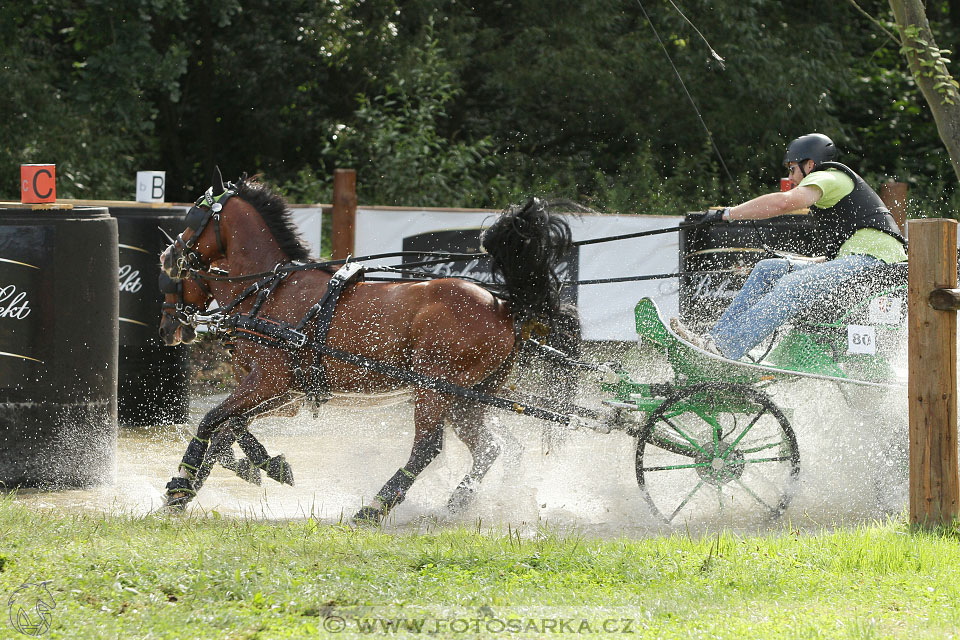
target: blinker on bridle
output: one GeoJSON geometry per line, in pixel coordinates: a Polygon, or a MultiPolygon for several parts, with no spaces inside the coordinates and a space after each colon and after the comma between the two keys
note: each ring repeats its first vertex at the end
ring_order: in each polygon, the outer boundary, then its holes
{"type": "Polygon", "coordinates": [[[227,256],[220,229],[220,212],[228,200],[237,193],[232,183],[228,183],[228,189],[219,196],[213,197],[212,186],[200,197],[187,213],[185,217],[185,230],[178,235],[173,243],[173,257],[175,261],[177,279],[181,279],[188,272],[205,270],[208,266],[197,250],[196,246],[200,237],[208,225],[213,221],[217,245],[222,257],[227,256]],[[183,241],[183,234],[187,229],[194,232],[189,240],[183,241]]]}

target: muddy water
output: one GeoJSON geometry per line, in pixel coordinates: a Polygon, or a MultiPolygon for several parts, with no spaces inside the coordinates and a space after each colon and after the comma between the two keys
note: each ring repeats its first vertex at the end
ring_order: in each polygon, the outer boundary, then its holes
{"type": "MultiPolygon", "coordinates": [[[[656,523],[635,483],[633,439],[623,433],[567,432],[562,446],[546,451],[541,421],[493,411],[492,426],[500,435],[505,450],[481,486],[474,504],[456,517],[445,511],[447,497],[470,467],[469,452],[450,430],[446,431],[444,450],[417,481],[404,503],[394,510],[385,526],[389,529],[427,529],[454,524],[533,531],[542,526],[603,536],[639,536],[668,531],[710,531],[722,526],[753,530],[749,519],[734,513],[721,521],[702,521],[694,514],[677,520],[670,528],[656,523]]],[[[297,486],[281,486],[265,477],[260,487],[247,484],[218,466],[190,508],[197,513],[216,511],[223,516],[277,519],[314,517],[328,523],[347,521],[407,459],[412,438],[412,404],[403,403],[375,408],[321,406],[317,417],[304,410],[295,418],[271,418],[255,422],[252,429],[273,455],[284,452],[293,468],[297,486]]],[[[767,388],[777,405],[784,408],[796,432],[801,456],[801,482],[788,510],[776,529],[788,521],[796,528],[847,525],[901,511],[907,506],[904,460],[890,451],[906,442],[906,392],[844,389],[832,383],[802,382],[767,388]]],[[[164,483],[170,478],[201,415],[224,396],[193,398],[191,424],[120,431],[115,483],[95,489],[57,492],[21,492],[16,499],[38,507],[145,514],[160,508],[164,483]]]]}

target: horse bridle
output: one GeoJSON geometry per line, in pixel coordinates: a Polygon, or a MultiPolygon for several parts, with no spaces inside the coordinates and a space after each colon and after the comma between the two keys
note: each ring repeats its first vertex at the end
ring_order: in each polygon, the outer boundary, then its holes
{"type": "Polygon", "coordinates": [[[164,300],[161,306],[161,313],[172,317],[184,326],[196,326],[195,317],[206,311],[206,304],[213,298],[213,294],[204,278],[190,270],[189,275],[191,280],[197,284],[206,294],[202,308],[186,303],[184,292],[184,282],[182,278],[178,279],[172,278],[165,273],[161,272],[159,278],[159,288],[164,297],[172,294],[177,296],[177,301],[173,303],[164,300]]]}
{"type": "Polygon", "coordinates": [[[177,235],[171,247],[171,251],[176,274],[173,279],[180,280],[188,273],[208,270],[208,264],[196,249],[200,237],[209,224],[213,222],[215,235],[220,257],[226,257],[226,251],[222,238],[220,226],[221,211],[228,200],[238,192],[232,183],[228,183],[227,189],[219,196],[213,196],[212,186],[201,196],[186,214],[184,231],[177,235]],[[193,230],[193,234],[186,242],[182,236],[188,230],[193,230]]]}

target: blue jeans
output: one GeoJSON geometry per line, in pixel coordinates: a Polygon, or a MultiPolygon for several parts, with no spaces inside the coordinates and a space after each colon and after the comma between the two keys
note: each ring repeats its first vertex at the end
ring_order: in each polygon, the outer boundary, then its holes
{"type": "Polygon", "coordinates": [[[883,261],[868,255],[851,255],[820,263],[798,262],[780,258],[763,260],[757,263],[741,290],[709,333],[722,353],[732,359],[739,359],[779,327],[810,307],[819,299],[860,273],[883,265],[883,261]]]}

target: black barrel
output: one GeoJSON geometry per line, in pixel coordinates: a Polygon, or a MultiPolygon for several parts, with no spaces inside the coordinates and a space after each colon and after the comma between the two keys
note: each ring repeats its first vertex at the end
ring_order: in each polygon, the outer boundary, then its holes
{"type": "Polygon", "coordinates": [[[120,311],[118,405],[119,422],[121,426],[139,426],[187,422],[189,407],[188,381],[190,377],[187,346],[165,347],[158,336],[162,297],[158,284],[160,271],[159,256],[168,243],[160,228],[173,236],[184,230],[184,207],[110,207],[110,214],[117,218],[119,237],[119,283],[120,311]]]}
{"type": "MultiPolygon", "coordinates": [[[[680,232],[680,271],[698,273],[680,278],[679,304],[681,317],[686,324],[699,330],[707,329],[715,323],[743,285],[752,268],[759,260],[775,256],[768,250],[808,255],[811,246],[812,222],[810,216],[792,214],[761,221],[745,221],[688,227],[680,232]]],[[[702,213],[690,213],[685,218],[685,224],[700,220],[702,213]]]]}
{"type": "Polygon", "coordinates": [[[85,487],[113,481],[117,434],[118,263],[116,223],[105,208],[85,207],[36,210],[15,205],[0,207],[0,483],[7,487],[85,487]]]}

